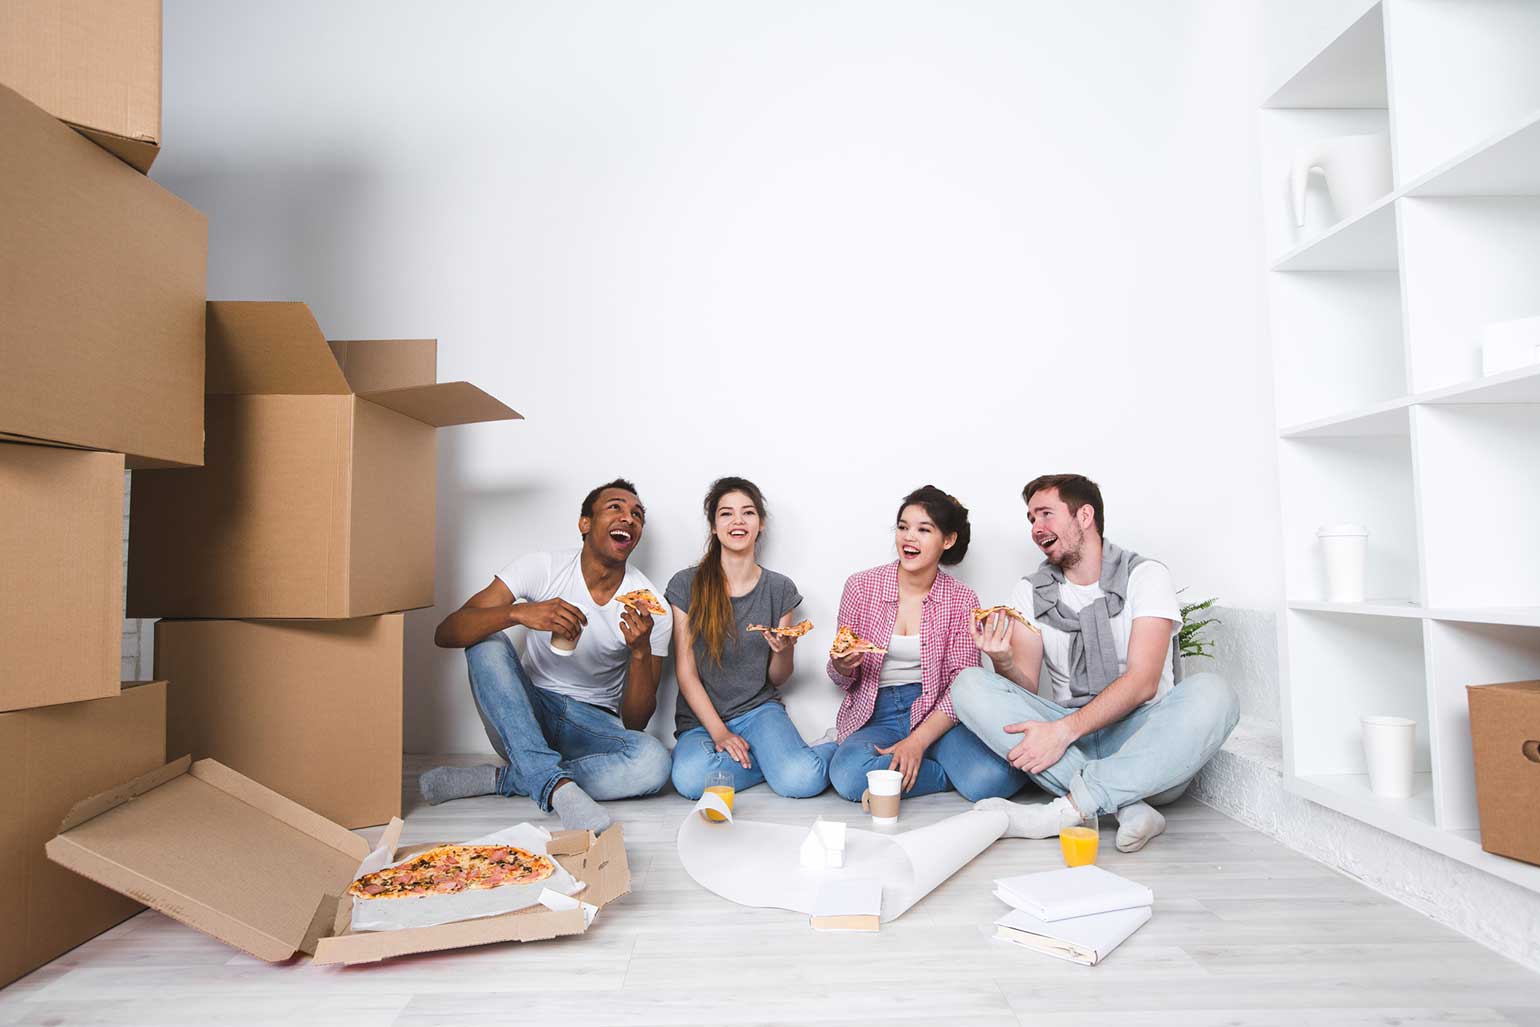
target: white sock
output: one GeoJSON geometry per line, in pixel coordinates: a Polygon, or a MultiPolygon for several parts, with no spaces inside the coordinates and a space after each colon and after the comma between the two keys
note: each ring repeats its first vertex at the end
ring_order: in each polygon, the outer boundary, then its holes
{"type": "Polygon", "coordinates": [[[1081,820],[1081,815],[1067,797],[1060,797],[1048,803],[1024,804],[1013,803],[1001,798],[989,798],[976,802],[974,809],[984,811],[996,811],[1005,813],[1010,820],[1004,837],[1012,837],[1041,839],[1057,837],[1061,828],[1078,824],[1081,820]]]}
{"type": "Polygon", "coordinates": [[[1166,818],[1142,800],[1124,807],[1118,811],[1118,829],[1116,835],[1116,846],[1119,851],[1127,853],[1137,852],[1166,829],[1166,818]]]}

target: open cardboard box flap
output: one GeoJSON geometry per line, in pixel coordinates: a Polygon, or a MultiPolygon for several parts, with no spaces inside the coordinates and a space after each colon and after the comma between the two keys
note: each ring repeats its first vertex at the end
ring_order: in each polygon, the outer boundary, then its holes
{"type": "Polygon", "coordinates": [[[301,302],[212,301],[207,304],[207,394],[216,395],[354,395],[435,427],[522,418],[520,414],[473,385],[465,382],[436,383],[436,340],[354,340],[327,342],[308,306],[301,302]]]}
{"type": "MultiPolygon", "coordinates": [[[[75,805],[45,850],[51,860],[267,962],[282,961],[303,950],[325,963],[372,962],[398,955],[506,941],[526,941],[584,932],[582,910],[555,911],[539,906],[500,916],[407,931],[353,934],[348,928],[349,905],[339,900],[371,846],[360,837],[213,760],[182,759],[75,805]]],[[[629,872],[619,825],[597,838],[585,832],[556,832],[549,853],[588,887],[576,897],[599,907],[629,891],[629,872]]],[[[396,819],[384,839],[393,845],[401,830],[396,819]]]]}

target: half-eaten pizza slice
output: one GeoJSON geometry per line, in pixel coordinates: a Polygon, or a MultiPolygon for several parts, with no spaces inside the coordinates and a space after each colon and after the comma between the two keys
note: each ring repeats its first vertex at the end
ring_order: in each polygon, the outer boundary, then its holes
{"type": "Polygon", "coordinates": [[[783,627],[776,627],[759,624],[750,624],[744,629],[748,632],[761,632],[767,635],[774,635],[786,638],[799,638],[810,632],[814,626],[810,620],[805,620],[800,623],[783,627]]]}
{"type": "Polygon", "coordinates": [[[984,621],[992,615],[997,614],[1002,614],[1041,635],[1041,630],[1013,607],[1008,605],[997,605],[989,608],[974,608],[972,615],[976,624],[984,621]]]}
{"type": "Polygon", "coordinates": [[[615,601],[637,612],[645,612],[654,616],[666,615],[667,610],[651,591],[643,589],[630,592],[617,596],[615,601]]]}

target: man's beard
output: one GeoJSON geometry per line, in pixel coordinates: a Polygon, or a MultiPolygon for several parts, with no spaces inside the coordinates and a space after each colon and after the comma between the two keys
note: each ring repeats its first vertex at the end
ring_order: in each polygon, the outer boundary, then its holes
{"type": "Polygon", "coordinates": [[[1082,531],[1075,539],[1073,546],[1065,543],[1061,557],[1056,561],[1049,559],[1059,569],[1066,571],[1075,567],[1082,559],[1084,544],[1084,535],[1082,531]]]}

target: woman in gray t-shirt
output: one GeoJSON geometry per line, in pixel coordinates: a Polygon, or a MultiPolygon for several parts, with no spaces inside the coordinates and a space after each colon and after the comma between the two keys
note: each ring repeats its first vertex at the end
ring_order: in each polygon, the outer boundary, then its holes
{"type": "Polygon", "coordinates": [[[807,746],[788,716],[776,690],[791,677],[796,639],[748,630],[749,625],[789,626],[802,598],[790,578],[757,565],[756,548],[766,517],[763,494],[751,481],[729,476],[714,482],[703,505],[710,532],[703,561],[672,576],[665,595],[672,609],[675,664],[680,696],[676,709],[676,745],[673,752],[672,779],[677,792],[694,800],[702,794],[706,773],[721,770],[732,774],[736,791],[767,781],[777,794],[798,798],[819,795],[828,785],[828,759],[835,745],[807,746]]]}

